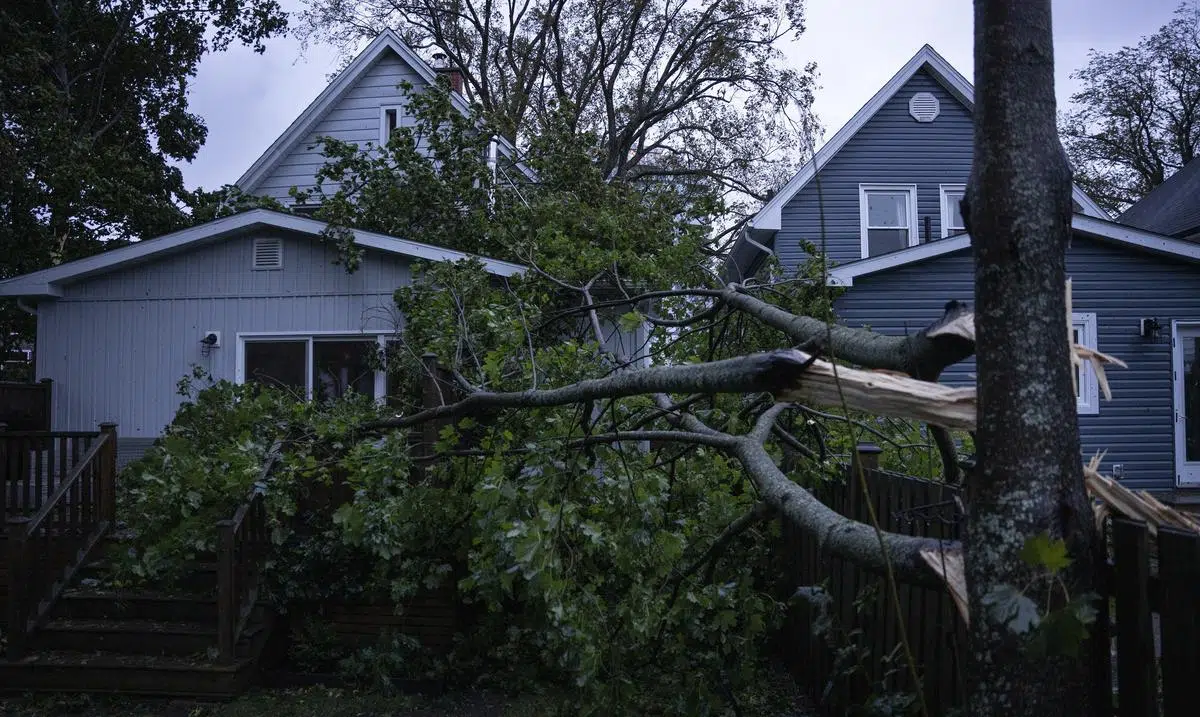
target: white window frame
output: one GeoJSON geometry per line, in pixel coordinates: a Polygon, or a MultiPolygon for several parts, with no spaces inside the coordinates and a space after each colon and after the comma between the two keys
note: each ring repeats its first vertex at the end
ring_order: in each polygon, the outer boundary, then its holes
{"type": "MultiPolygon", "coordinates": [[[[1077,412],[1081,415],[1099,415],[1099,391],[1098,382],[1095,371],[1090,362],[1084,361],[1080,367],[1079,394],[1077,398],[1077,412]]],[[[1080,336],[1080,345],[1099,351],[1098,343],[1097,314],[1093,312],[1072,312],[1072,329],[1078,329],[1080,336]]]]}
{"type": "Polygon", "coordinates": [[[868,213],[867,198],[869,193],[878,192],[907,193],[907,209],[909,224],[908,229],[909,233],[908,242],[909,247],[920,245],[917,217],[917,186],[913,184],[859,184],[860,219],[860,252],[863,259],[869,258],[868,223],[868,213]]]}
{"type": "Polygon", "coordinates": [[[386,146],[390,136],[387,125],[387,111],[396,111],[396,129],[402,125],[402,119],[404,115],[404,107],[401,105],[384,105],[380,107],[379,144],[381,148],[386,146]]]}
{"type": "MultiPolygon", "coordinates": [[[[963,192],[965,197],[965,185],[961,184],[939,184],[941,222],[940,231],[941,238],[945,238],[952,235],[949,226],[953,208],[948,197],[948,192],[963,192]]],[[[954,233],[958,234],[965,231],[965,227],[957,228],[954,233]]]]}
{"type": "MultiPolygon", "coordinates": [[[[387,338],[395,334],[389,333],[350,331],[310,331],[308,332],[238,332],[236,336],[235,377],[234,382],[239,385],[245,383],[245,346],[247,342],[264,341],[305,341],[305,375],[306,379],[305,400],[312,400],[314,387],[312,373],[314,340],[374,340],[378,349],[384,350],[387,338]]],[[[376,370],[374,378],[374,399],[381,404],[386,398],[386,371],[376,370]]]]}

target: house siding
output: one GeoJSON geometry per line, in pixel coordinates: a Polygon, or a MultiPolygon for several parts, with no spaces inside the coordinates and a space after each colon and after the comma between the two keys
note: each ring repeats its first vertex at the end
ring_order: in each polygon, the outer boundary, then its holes
{"type": "MultiPolygon", "coordinates": [[[[415,88],[424,85],[424,80],[394,52],[388,51],[379,57],[316,124],[311,132],[300,141],[256,184],[241,188],[249,193],[272,197],[290,205],[289,189],[294,186],[306,190],[314,186],[314,176],[325,162],[317,138],[327,136],[364,147],[369,143],[378,145],[381,129],[381,107],[408,104],[399,86],[400,82],[410,82],[415,88]]],[[[410,124],[413,119],[405,114],[400,120],[402,124],[410,124]]],[[[326,191],[334,191],[337,185],[326,185],[326,191]]]]}
{"type": "Polygon", "coordinates": [[[899,90],[781,210],[781,230],[774,236],[774,250],[785,267],[795,267],[805,258],[801,242],[811,242],[839,264],[861,259],[859,184],[917,184],[917,205],[918,231],[924,235],[924,217],[930,217],[932,238],[941,238],[940,184],[966,184],[972,161],[973,132],[971,112],[926,71],[921,69],[899,90]],[[907,105],[913,94],[924,91],[934,94],[940,102],[940,115],[932,123],[919,123],[910,116],[907,105]]]}
{"type": "Polygon", "coordinates": [[[220,379],[235,379],[238,333],[297,332],[392,333],[402,324],[391,297],[395,288],[410,283],[409,264],[402,258],[368,249],[361,268],[352,275],[333,263],[333,253],[314,238],[274,234],[283,238],[283,269],[256,272],[251,266],[253,233],[93,278],[66,287],[63,298],[38,304],[37,376],[55,379],[53,425],[56,430],[93,430],[100,421],[116,421],[123,445],[147,445],[172,419],[181,399],[176,393],[176,383],[196,365],[220,379]],[[204,355],[199,339],[209,330],[221,331],[221,346],[204,355]]]}
{"type": "MultiPolygon", "coordinates": [[[[1113,401],[1101,400],[1099,414],[1078,416],[1084,457],[1106,450],[1102,469],[1109,471],[1114,463],[1124,464],[1123,484],[1130,488],[1169,492],[1175,486],[1170,320],[1200,321],[1200,267],[1077,236],[1066,254],[1068,273],[1073,279],[1073,311],[1097,313],[1098,349],[1125,361],[1130,367],[1108,371],[1113,401]],[[1138,334],[1138,318],[1156,317],[1165,327],[1159,340],[1143,339],[1138,334]]],[[[866,326],[885,334],[902,335],[920,330],[941,316],[946,300],[973,300],[973,262],[969,249],[952,254],[860,278],[835,303],[841,321],[852,326],[866,326]]],[[[941,380],[947,384],[974,384],[975,361],[969,360],[949,368],[941,380]]]]}

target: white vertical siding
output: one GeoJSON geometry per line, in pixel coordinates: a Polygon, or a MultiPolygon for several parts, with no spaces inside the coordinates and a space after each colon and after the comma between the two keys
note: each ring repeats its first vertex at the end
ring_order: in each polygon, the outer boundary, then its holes
{"type": "Polygon", "coordinates": [[[236,337],[239,332],[388,332],[398,328],[399,319],[392,300],[393,290],[410,282],[409,264],[402,258],[369,249],[362,266],[354,275],[333,264],[333,253],[311,237],[283,236],[284,265],[282,270],[256,271],[251,268],[252,235],[246,235],[146,264],[97,277],[68,287],[63,298],[39,305],[37,376],[55,379],[53,426],[59,430],[89,430],[102,421],[117,421],[122,438],[147,439],[159,435],[173,416],[181,398],[175,394],[177,381],[199,364],[217,378],[235,379],[236,337]],[[209,329],[222,332],[222,346],[204,355],[199,341],[209,329]]]}

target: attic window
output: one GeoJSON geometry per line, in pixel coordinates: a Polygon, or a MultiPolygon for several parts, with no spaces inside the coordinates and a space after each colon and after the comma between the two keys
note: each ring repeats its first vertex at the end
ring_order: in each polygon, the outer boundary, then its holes
{"type": "Polygon", "coordinates": [[[909,110],[910,114],[916,121],[924,123],[933,122],[938,116],[940,112],[940,105],[939,101],[932,93],[926,92],[918,92],[911,97],[909,104],[909,110]]]}
{"type": "Polygon", "coordinates": [[[391,137],[392,133],[400,126],[400,119],[402,116],[402,108],[398,106],[383,106],[381,110],[380,137],[380,146],[386,146],[391,137]]]}
{"type": "Polygon", "coordinates": [[[253,266],[254,270],[275,269],[282,269],[282,241],[278,238],[256,238],[253,243],[253,266]]]}

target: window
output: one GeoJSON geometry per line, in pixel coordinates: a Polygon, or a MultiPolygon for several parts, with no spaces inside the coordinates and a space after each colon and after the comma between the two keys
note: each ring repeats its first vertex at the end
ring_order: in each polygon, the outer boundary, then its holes
{"type": "Polygon", "coordinates": [[[287,389],[306,399],[329,400],[354,392],[378,398],[383,398],[385,385],[383,372],[376,370],[378,363],[375,359],[380,348],[380,336],[342,335],[298,335],[300,336],[239,335],[238,382],[250,382],[287,389]]]}
{"type": "Polygon", "coordinates": [[[965,226],[962,215],[960,203],[965,195],[965,185],[940,185],[941,201],[941,237],[947,237],[965,232],[965,226]]]}
{"type": "Polygon", "coordinates": [[[278,269],[282,268],[282,241],[278,238],[256,238],[253,242],[253,269],[260,270],[278,269]]]}
{"type": "MultiPolygon", "coordinates": [[[[1095,415],[1099,413],[1099,389],[1095,372],[1089,362],[1083,362],[1076,369],[1075,382],[1078,414],[1095,415]]],[[[1098,351],[1097,332],[1097,315],[1093,313],[1072,313],[1072,342],[1098,351]]]]}
{"type": "Polygon", "coordinates": [[[250,383],[301,391],[305,390],[304,372],[305,354],[309,349],[304,341],[247,341],[245,352],[245,380],[250,383]]]}
{"type": "Polygon", "coordinates": [[[399,106],[383,106],[381,110],[380,137],[379,143],[381,147],[386,146],[392,134],[400,125],[400,119],[403,115],[403,108],[399,106]]]}
{"type": "Polygon", "coordinates": [[[916,185],[860,185],[861,250],[864,258],[896,251],[919,243],[916,216],[916,185]]]}

